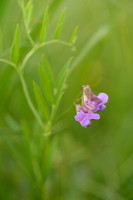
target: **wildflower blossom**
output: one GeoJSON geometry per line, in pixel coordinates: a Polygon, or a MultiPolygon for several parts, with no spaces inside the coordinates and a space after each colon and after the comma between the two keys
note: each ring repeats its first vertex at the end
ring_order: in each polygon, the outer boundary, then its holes
{"type": "Polygon", "coordinates": [[[87,127],[91,125],[91,121],[89,120],[96,120],[100,119],[100,115],[98,114],[96,114],[96,112],[100,112],[104,110],[107,107],[104,104],[108,102],[108,95],[104,93],[99,93],[98,96],[94,95],[91,90],[90,86],[86,85],[87,86],[83,86],[83,90],[82,101],[81,106],[80,104],[76,104],[76,109],[77,115],[75,116],[75,120],[80,122],[80,123],[83,127],[87,127]]]}

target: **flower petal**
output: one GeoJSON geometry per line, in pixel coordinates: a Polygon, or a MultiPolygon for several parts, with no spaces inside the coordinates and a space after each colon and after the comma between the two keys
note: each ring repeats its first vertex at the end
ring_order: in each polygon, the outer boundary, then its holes
{"type": "Polygon", "coordinates": [[[99,108],[98,112],[100,112],[105,111],[103,110],[107,107],[104,105],[100,105],[99,108]]]}
{"type": "Polygon", "coordinates": [[[100,119],[100,115],[98,114],[93,114],[95,113],[90,114],[81,112],[79,113],[75,116],[75,120],[81,122],[83,122],[83,120],[88,119],[89,120],[94,119],[92,120],[96,120],[100,119]]]}
{"type": "Polygon", "coordinates": [[[108,102],[108,95],[104,93],[99,93],[97,97],[103,102],[100,104],[104,104],[108,102]]]}
{"type": "Polygon", "coordinates": [[[100,119],[100,115],[98,114],[91,113],[93,114],[88,114],[87,118],[95,120],[99,120],[100,119]]]}
{"type": "Polygon", "coordinates": [[[91,125],[91,121],[87,118],[85,118],[81,123],[81,124],[83,127],[87,127],[91,125]]]}
{"type": "Polygon", "coordinates": [[[80,112],[75,116],[75,120],[81,122],[87,117],[88,117],[88,114],[86,113],[80,112]]]}

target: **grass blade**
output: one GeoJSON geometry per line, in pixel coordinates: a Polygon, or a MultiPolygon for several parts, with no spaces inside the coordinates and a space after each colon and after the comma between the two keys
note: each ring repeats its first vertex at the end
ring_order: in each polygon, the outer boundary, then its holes
{"type": "Polygon", "coordinates": [[[65,8],[62,13],[58,22],[57,27],[55,33],[55,39],[57,40],[59,37],[60,36],[63,24],[65,14],[66,10],[65,8]]]}
{"type": "Polygon", "coordinates": [[[47,104],[44,98],[43,97],[43,96],[38,86],[34,81],[33,83],[34,92],[36,100],[36,101],[41,112],[44,118],[44,119],[48,121],[49,119],[49,112],[47,104]]]}
{"type": "Polygon", "coordinates": [[[49,104],[52,104],[54,100],[53,98],[53,94],[52,89],[50,85],[50,83],[46,73],[41,66],[40,64],[39,69],[39,75],[41,84],[45,97],[49,104]]]}
{"type": "Polygon", "coordinates": [[[46,8],[44,15],[43,21],[40,33],[40,41],[42,44],[45,40],[47,32],[48,22],[48,8],[46,8]]]}

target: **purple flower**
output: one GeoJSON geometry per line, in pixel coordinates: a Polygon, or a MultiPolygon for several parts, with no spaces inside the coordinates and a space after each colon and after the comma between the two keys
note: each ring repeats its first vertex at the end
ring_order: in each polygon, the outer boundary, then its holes
{"type": "Polygon", "coordinates": [[[98,96],[94,95],[91,90],[90,86],[86,85],[87,86],[83,86],[83,90],[82,101],[81,105],[77,104],[76,103],[76,107],[77,115],[75,116],[75,120],[80,122],[82,126],[87,127],[91,125],[91,124],[90,120],[92,119],[93,120],[100,119],[100,115],[96,114],[95,113],[95,112],[99,112],[103,111],[106,107],[104,104],[108,102],[108,95],[104,93],[99,93],[98,96]]]}
{"type": "Polygon", "coordinates": [[[103,111],[106,107],[104,104],[108,102],[108,95],[104,93],[103,93],[98,94],[98,96],[94,95],[91,90],[90,86],[86,85],[88,86],[82,86],[84,87],[83,92],[82,103],[82,107],[83,107],[87,108],[88,112],[90,109],[90,111],[95,112],[99,112],[103,111]]]}

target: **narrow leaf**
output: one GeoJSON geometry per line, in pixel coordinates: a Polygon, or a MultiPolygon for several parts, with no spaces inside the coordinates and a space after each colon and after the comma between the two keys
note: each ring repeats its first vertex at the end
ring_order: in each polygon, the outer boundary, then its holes
{"type": "Polygon", "coordinates": [[[64,88],[64,87],[67,77],[68,72],[72,59],[71,57],[61,71],[58,77],[56,86],[57,90],[57,93],[55,99],[56,97],[56,101],[58,101],[58,99],[60,96],[64,88]]]}
{"type": "Polygon", "coordinates": [[[31,6],[28,13],[27,17],[27,21],[26,21],[28,29],[31,22],[33,11],[33,5],[31,5],[31,6]]]}
{"type": "Polygon", "coordinates": [[[58,39],[61,33],[64,19],[65,14],[66,10],[65,8],[62,13],[58,22],[57,27],[55,33],[55,39],[58,39]]]}
{"type": "Polygon", "coordinates": [[[26,5],[25,9],[24,10],[24,14],[27,27],[29,30],[29,26],[32,18],[33,8],[32,0],[29,0],[26,5]]]}
{"type": "Polygon", "coordinates": [[[44,98],[43,97],[43,96],[38,86],[34,81],[33,83],[34,92],[36,100],[36,101],[41,112],[44,118],[44,119],[48,121],[49,119],[49,112],[47,104],[44,98]]]}
{"type": "Polygon", "coordinates": [[[48,21],[48,8],[46,8],[44,15],[43,21],[40,33],[40,41],[42,44],[45,40],[47,31],[48,21]]]}
{"type": "Polygon", "coordinates": [[[46,57],[47,56],[43,56],[43,68],[47,76],[51,86],[51,88],[54,88],[55,86],[55,82],[52,70],[50,65],[46,57]]]}
{"type": "Polygon", "coordinates": [[[32,0],[29,0],[26,5],[25,9],[26,15],[27,16],[32,5],[32,0]]]}
{"type": "Polygon", "coordinates": [[[76,42],[77,36],[78,35],[76,35],[78,30],[78,26],[77,26],[74,31],[70,40],[70,43],[73,44],[76,42]]]}
{"type": "Polygon", "coordinates": [[[59,74],[58,78],[57,79],[56,87],[58,88],[61,82],[62,82],[62,79],[64,79],[66,74],[67,74],[69,68],[72,60],[72,58],[69,59],[68,62],[65,64],[65,66],[62,68],[61,72],[59,74]],[[64,77],[64,78],[63,78],[64,77]]]}
{"type": "Polygon", "coordinates": [[[47,75],[41,66],[39,66],[39,75],[41,84],[45,97],[49,104],[52,104],[53,102],[53,94],[52,89],[50,85],[49,79],[48,79],[47,75]]]}
{"type": "Polygon", "coordinates": [[[65,92],[62,92],[59,97],[56,103],[53,107],[51,115],[51,122],[55,116],[59,106],[61,100],[64,93],[65,92]]]}
{"type": "Polygon", "coordinates": [[[17,25],[15,33],[14,38],[13,44],[11,50],[11,58],[13,62],[17,63],[19,59],[19,48],[20,38],[19,29],[19,25],[17,25]]]}

